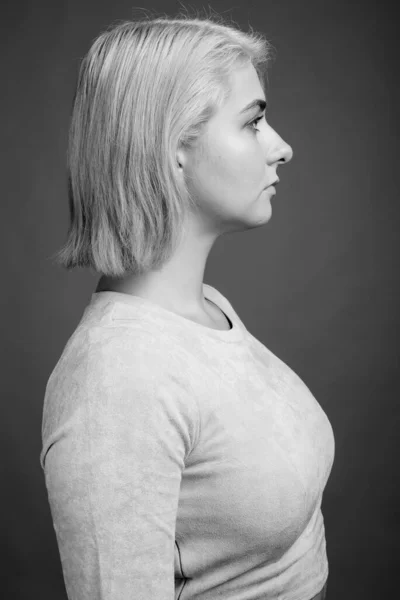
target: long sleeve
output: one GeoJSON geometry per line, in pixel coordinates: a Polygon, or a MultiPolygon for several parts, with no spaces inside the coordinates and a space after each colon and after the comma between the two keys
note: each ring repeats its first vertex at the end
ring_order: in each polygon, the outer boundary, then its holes
{"type": "Polygon", "coordinates": [[[41,458],[68,596],[70,600],[171,600],[174,596],[174,540],[180,485],[185,459],[195,442],[198,431],[198,411],[194,400],[181,384],[166,353],[153,338],[145,333],[138,337],[134,330],[114,329],[118,334],[96,340],[96,328],[89,334],[89,342],[84,353],[71,347],[62,371],[55,371],[46,388],[43,421],[43,447],[41,458]]]}

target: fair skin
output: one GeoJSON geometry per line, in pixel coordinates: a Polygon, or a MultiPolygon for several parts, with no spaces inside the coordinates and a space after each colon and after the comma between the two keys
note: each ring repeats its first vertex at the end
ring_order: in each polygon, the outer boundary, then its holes
{"type": "Polygon", "coordinates": [[[110,290],[142,297],[195,322],[217,329],[229,329],[226,320],[217,307],[206,300],[203,293],[203,279],[208,256],[217,238],[224,233],[242,231],[262,226],[270,220],[272,212],[271,199],[276,190],[271,184],[278,179],[277,169],[280,164],[288,162],[293,156],[292,149],[263,118],[256,123],[254,119],[264,116],[258,105],[248,111],[240,112],[255,99],[265,100],[265,96],[254,66],[250,65],[236,70],[232,77],[232,92],[228,100],[206,125],[198,144],[193,149],[180,148],[177,154],[177,175],[196,199],[197,210],[189,214],[183,240],[171,260],[158,271],[152,271],[140,276],[135,275],[118,278],[101,277],[96,291],[110,290]]]}

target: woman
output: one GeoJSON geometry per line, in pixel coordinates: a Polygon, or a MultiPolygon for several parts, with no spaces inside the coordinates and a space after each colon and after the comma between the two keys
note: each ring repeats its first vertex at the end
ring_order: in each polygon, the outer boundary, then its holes
{"type": "Polygon", "coordinates": [[[217,18],[163,17],[120,23],[98,36],[81,65],[71,122],[69,152],[70,227],[68,240],[57,259],[67,269],[84,265],[102,277],[49,379],[44,400],[41,459],[69,600],[209,600],[217,598],[233,600],[308,600],[325,598],[328,567],[321,499],[333,463],[334,443],[330,422],[309,390],[293,371],[247,331],[231,304],[217,289],[202,282],[207,258],[218,235],[260,227],[269,221],[279,165],[291,160],[292,150],[265,120],[265,71],[270,47],[261,34],[245,33],[217,18]]]}

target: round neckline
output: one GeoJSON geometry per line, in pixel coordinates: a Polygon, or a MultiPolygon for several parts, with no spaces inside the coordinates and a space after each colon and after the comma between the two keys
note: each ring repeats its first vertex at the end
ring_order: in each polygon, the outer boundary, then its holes
{"type": "Polygon", "coordinates": [[[215,329],[191,320],[168,309],[148,299],[125,293],[107,290],[107,291],[92,292],[91,302],[102,300],[117,303],[139,307],[140,305],[141,310],[150,315],[155,315],[166,314],[169,319],[193,329],[198,333],[220,340],[228,342],[233,342],[241,340],[244,334],[242,325],[238,323],[231,311],[226,307],[222,296],[223,307],[220,306],[221,294],[210,285],[203,283],[203,289],[204,297],[218,307],[231,323],[232,327],[226,330],[215,329]]]}

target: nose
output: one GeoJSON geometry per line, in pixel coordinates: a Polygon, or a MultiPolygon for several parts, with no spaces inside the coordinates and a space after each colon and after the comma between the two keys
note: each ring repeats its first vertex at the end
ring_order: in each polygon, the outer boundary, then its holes
{"type": "Polygon", "coordinates": [[[290,145],[285,142],[273,128],[269,126],[270,128],[269,137],[271,142],[268,144],[269,150],[267,154],[267,163],[270,165],[277,163],[282,164],[289,162],[293,156],[293,151],[290,145]]]}

